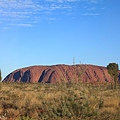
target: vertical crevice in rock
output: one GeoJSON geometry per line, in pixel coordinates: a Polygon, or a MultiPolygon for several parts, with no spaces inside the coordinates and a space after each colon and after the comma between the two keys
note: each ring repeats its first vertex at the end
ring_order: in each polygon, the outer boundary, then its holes
{"type": "Polygon", "coordinates": [[[26,70],[28,71],[25,71],[21,79],[21,82],[30,82],[31,80],[30,70],[26,70]]]}
{"type": "Polygon", "coordinates": [[[21,76],[21,72],[20,71],[16,72],[13,76],[14,83],[15,82],[16,82],[20,80],[21,76]]]}
{"type": "Polygon", "coordinates": [[[103,74],[104,80],[105,81],[107,82],[108,80],[107,79],[104,71],[103,68],[100,67],[100,71],[101,70],[103,74]]]}
{"type": "Polygon", "coordinates": [[[92,68],[91,67],[93,74],[93,75],[96,80],[96,81],[100,81],[99,77],[96,70],[92,68]]]}
{"type": "Polygon", "coordinates": [[[38,81],[38,82],[42,82],[45,74],[45,70],[43,70],[43,71],[38,81]]]}
{"type": "Polygon", "coordinates": [[[54,71],[53,70],[49,77],[47,81],[47,83],[51,83],[52,75],[56,72],[54,71]]]}

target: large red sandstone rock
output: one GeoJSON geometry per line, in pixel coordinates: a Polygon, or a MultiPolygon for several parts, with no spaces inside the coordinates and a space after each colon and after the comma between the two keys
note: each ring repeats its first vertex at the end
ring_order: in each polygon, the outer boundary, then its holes
{"type": "Polygon", "coordinates": [[[110,75],[109,75],[107,70],[106,67],[90,65],[54,65],[52,66],[33,66],[16,70],[8,75],[3,81],[4,82],[29,82],[33,83],[36,82],[53,83],[67,82],[71,81],[75,81],[92,82],[112,82],[113,80],[110,75]]]}

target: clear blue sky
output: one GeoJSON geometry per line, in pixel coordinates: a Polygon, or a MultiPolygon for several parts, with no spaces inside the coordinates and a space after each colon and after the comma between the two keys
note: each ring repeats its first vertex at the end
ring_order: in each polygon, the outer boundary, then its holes
{"type": "Polygon", "coordinates": [[[75,57],[75,62],[76,64],[80,63],[91,64],[97,65],[104,66],[111,62],[117,62],[120,66],[120,54],[119,56],[120,50],[120,0],[0,0],[0,69],[2,70],[2,74],[3,78],[8,74],[14,70],[20,68],[28,66],[39,65],[67,64],[73,64],[73,57],[75,57]]]}

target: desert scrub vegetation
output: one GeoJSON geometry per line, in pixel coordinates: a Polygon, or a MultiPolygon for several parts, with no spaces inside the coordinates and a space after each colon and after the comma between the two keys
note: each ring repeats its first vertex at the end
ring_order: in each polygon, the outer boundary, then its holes
{"type": "Polygon", "coordinates": [[[53,84],[23,83],[0,83],[0,120],[49,120],[47,119],[54,120],[119,120],[120,118],[120,86],[116,87],[119,88],[113,90],[109,84],[101,84],[103,85],[97,84],[91,84],[71,83],[53,84]]]}

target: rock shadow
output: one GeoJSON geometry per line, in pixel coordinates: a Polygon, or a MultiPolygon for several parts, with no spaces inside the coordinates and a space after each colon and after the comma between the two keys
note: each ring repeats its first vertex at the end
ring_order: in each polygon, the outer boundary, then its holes
{"type": "Polygon", "coordinates": [[[15,82],[19,80],[21,77],[21,72],[19,71],[17,72],[13,75],[13,78],[15,82]]]}

